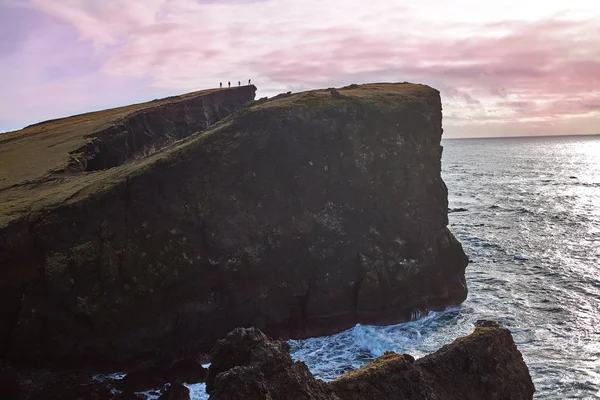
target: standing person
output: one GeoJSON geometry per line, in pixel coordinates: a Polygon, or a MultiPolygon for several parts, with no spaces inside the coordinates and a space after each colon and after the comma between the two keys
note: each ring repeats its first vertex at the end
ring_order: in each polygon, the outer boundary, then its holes
{"type": "Polygon", "coordinates": [[[228,82],[228,86],[230,89],[231,85],[230,81],[228,81],[228,82]]]}
{"type": "Polygon", "coordinates": [[[251,79],[248,80],[248,85],[251,85],[251,79]]]}
{"type": "Polygon", "coordinates": [[[222,88],[222,82],[220,82],[220,88],[222,88]]]}
{"type": "Polygon", "coordinates": [[[239,80],[238,82],[238,86],[241,86],[241,82],[239,80]]]}

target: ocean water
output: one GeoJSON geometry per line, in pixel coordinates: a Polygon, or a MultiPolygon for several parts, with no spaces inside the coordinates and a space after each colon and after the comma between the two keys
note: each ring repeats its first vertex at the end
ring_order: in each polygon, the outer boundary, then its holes
{"type": "Polygon", "coordinates": [[[387,327],[359,326],[333,336],[291,342],[293,357],[306,362],[314,374],[326,380],[363,365],[388,350],[420,357],[463,335],[470,333],[478,319],[499,320],[512,331],[514,338],[528,365],[536,387],[536,399],[600,399],[600,136],[580,137],[445,140],[442,173],[449,190],[449,208],[468,210],[449,213],[450,228],[462,244],[471,261],[466,273],[469,290],[468,298],[460,307],[429,315],[416,321],[387,327]]]}
{"type": "MultiPolygon", "coordinates": [[[[432,313],[416,321],[386,327],[358,326],[333,336],[290,342],[294,359],[305,361],[316,377],[328,380],[367,363],[389,350],[420,357],[473,330],[475,321],[482,319],[499,320],[512,331],[514,338],[528,365],[536,387],[536,399],[600,399],[600,137],[585,137],[444,140],[443,177],[449,189],[450,227],[464,247],[471,260],[466,272],[470,295],[461,306],[438,313],[432,313]]],[[[208,399],[202,385],[191,385],[193,400],[208,399]]]]}

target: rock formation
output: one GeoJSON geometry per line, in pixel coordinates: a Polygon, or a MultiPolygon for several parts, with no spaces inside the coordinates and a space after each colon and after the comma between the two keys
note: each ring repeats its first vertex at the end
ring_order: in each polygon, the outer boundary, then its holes
{"type": "Polygon", "coordinates": [[[187,359],[170,366],[153,366],[132,371],[123,377],[119,374],[101,375],[84,370],[39,369],[15,368],[7,362],[0,361],[0,397],[4,400],[34,400],[43,399],[66,400],[120,400],[131,399],[140,400],[146,398],[139,393],[154,393],[162,399],[178,400],[183,399],[189,399],[189,391],[182,383],[190,384],[204,382],[206,378],[206,369],[192,359],[187,359]]]}
{"type": "MultiPolygon", "coordinates": [[[[463,302],[466,295],[464,270],[468,261],[460,245],[447,229],[447,190],[440,176],[442,120],[440,93],[426,86],[409,84],[376,84],[330,90],[293,94],[251,105],[205,129],[218,118],[206,118],[198,98],[193,107],[183,98],[143,105],[144,111],[125,123],[122,115],[108,131],[94,124],[94,132],[113,132],[96,140],[106,144],[97,149],[69,136],[94,119],[94,115],[61,120],[3,136],[0,151],[15,156],[16,146],[36,145],[35,138],[44,138],[44,126],[54,134],[46,175],[37,164],[31,174],[0,189],[3,216],[0,220],[0,355],[18,364],[102,365],[118,368],[147,359],[178,359],[183,353],[209,350],[216,340],[237,326],[255,326],[276,337],[295,338],[334,333],[358,323],[393,323],[463,302]],[[169,138],[185,138],[157,151],[147,151],[151,143],[140,139],[144,134],[153,135],[160,146],[169,138]],[[76,154],[83,154],[84,163],[72,163],[76,154]],[[58,149],[67,150],[61,158],[52,158],[58,149]],[[61,148],[69,137],[74,146],[61,148]],[[125,144],[129,150],[110,150],[125,144]]],[[[239,108],[252,91],[219,103],[219,118],[239,108]]],[[[26,172],[30,159],[14,157],[26,172]]]]}
{"type": "Polygon", "coordinates": [[[509,400],[531,400],[535,389],[527,368],[508,330],[493,324],[476,328],[471,335],[459,339],[432,354],[417,360],[410,356],[389,352],[364,367],[341,376],[330,383],[326,383],[314,378],[302,362],[294,363],[289,355],[289,346],[285,342],[268,340],[263,333],[255,329],[236,329],[217,345],[214,351],[207,383],[210,400],[250,400],[277,399],[298,400],[377,400],[381,399],[416,400],[477,400],[486,399],[509,400]]]}

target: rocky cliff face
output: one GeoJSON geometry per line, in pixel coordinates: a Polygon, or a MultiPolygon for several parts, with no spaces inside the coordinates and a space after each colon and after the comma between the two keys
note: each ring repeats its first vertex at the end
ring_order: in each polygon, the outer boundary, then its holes
{"type": "Polygon", "coordinates": [[[236,329],[217,345],[213,351],[207,384],[207,389],[211,400],[252,400],[257,399],[320,400],[377,400],[381,399],[416,400],[442,399],[447,400],[478,400],[482,399],[513,400],[532,400],[535,389],[527,368],[520,353],[516,347],[509,331],[496,324],[486,321],[487,326],[478,327],[471,335],[459,339],[434,353],[417,360],[411,356],[387,352],[380,358],[358,370],[345,374],[329,383],[314,378],[304,363],[291,361],[288,343],[268,340],[262,332],[254,329],[236,329]]]}
{"type": "MultiPolygon", "coordinates": [[[[218,338],[237,326],[256,326],[271,335],[285,338],[327,334],[361,323],[384,323],[405,320],[431,310],[458,304],[466,297],[464,270],[468,260],[447,227],[447,190],[440,176],[442,118],[439,92],[426,86],[406,84],[381,84],[298,94],[260,102],[213,127],[159,152],[104,171],[84,174],[86,184],[55,206],[33,213],[2,229],[0,244],[3,343],[2,354],[20,363],[116,364],[148,357],[176,357],[181,351],[209,349],[218,338]]],[[[163,129],[167,122],[156,124],[163,129]]]]}
{"type": "Polygon", "coordinates": [[[92,140],[84,146],[71,152],[70,168],[92,171],[110,168],[120,165],[134,157],[144,156],[159,151],[167,145],[205,129],[243,107],[255,97],[256,87],[252,85],[240,87],[233,90],[221,90],[179,101],[163,104],[131,113],[117,123],[94,134],[92,140]]]}

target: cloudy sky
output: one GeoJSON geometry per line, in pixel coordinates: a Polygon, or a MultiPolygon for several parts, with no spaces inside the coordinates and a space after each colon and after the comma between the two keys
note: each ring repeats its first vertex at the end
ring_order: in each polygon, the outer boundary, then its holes
{"type": "Polygon", "coordinates": [[[492,2],[475,0],[37,0],[0,0],[0,133],[42,120],[217,86],[220,81],[245,82],[250,78],[258,87],[259,98],[283,92],[367,82],[406,81],[426,83],[439,89],[443,95],[445,136],[452,137],[558,134],[600,134],[600,0],[507,0],[492,2]]]}

